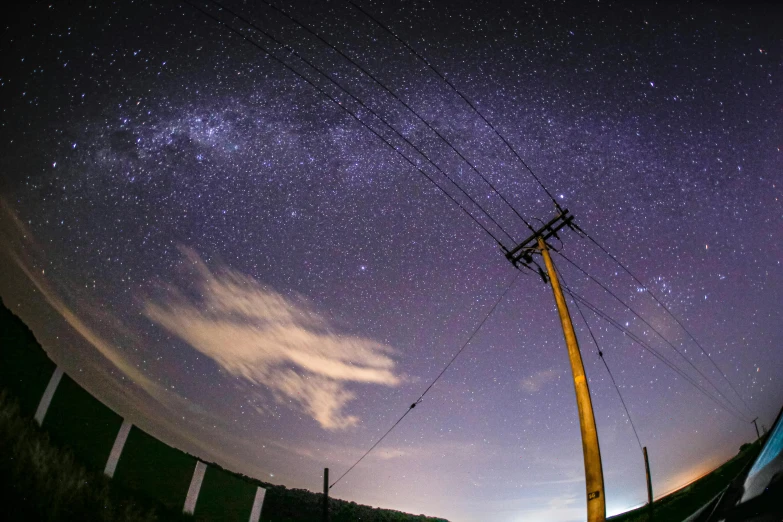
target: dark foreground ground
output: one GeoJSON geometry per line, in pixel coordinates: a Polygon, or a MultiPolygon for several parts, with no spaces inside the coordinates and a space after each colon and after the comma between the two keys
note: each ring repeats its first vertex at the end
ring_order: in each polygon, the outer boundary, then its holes
{"type": "MultiPolygon", "coordinates": [[[[322,512],[322,494],[270,484],[224,470],[211,462],[193,516],[182,515],[182,504],[195,461],[194,457],[169,447],[133,427],[114,479],[109,479],[101,472],[122,419],[67,376],[63,376],[41,429],[31,418],[54,369],[54,365],[25,324],[1,303],[0,299],[0,522],[42,521],[57,522],[118,521],[122,522],[161,521],[230,522],[247,519],[256,486],[267,489],[260,522],[313,522],[319,520],[322,512]],[[177,496],[171,493],[184,475],[185,483],[177,496]],[[210,486],[210,474],[221,479],[210,486]],[[241,496],[236,493],[250,489],[251,493],[241,496]]],[[[446,522],[441,519],[370,507],[333,498],[330,503],[330,522],[446,522]]]]}
{"type": "Polygon", "coordinates": [[[651,512],[647,506],[609,518],[610,522],[646,522],[651,519],[660,522],[680,522],[687,518],[718,494],[740,473],[755,459],[761,449],[762,440],[755,443],[743,446],[740,452],[730,460],[710,473],[687,486],[655,501],[651,512]]]}
{"type": "MultiPolygon", "coordinates": [[[[124,522],[193,521],[194,517],[177,512],[139,492],[124,487],[99,473],[87,470],[68,449],[60,447],[51,441],[49,435],[30,419],[20,415],[17,403],[5,392],[0,392],[0,503],[2,507],[0,518],[3,522],[42,521],[53,522],[79,521],[124,522]]],[[[404,522],[444,520],[358,505],[350,502],[333,500],[331,514],[332,522],[346,522],[358,520],[373,522],[404,522]]],[[[271,518],[262,514],[261,521],[288,522],[313,522],[311,504],[317,504],[319,500],[314,494],[298,490],[287,490],[288,496],[280,500],[286,505],[277,507],[277,514],[271,518]]],[[[214,520],[203,516],[195,520],[214,520]]]]}
{"type": "Polygon", "coordinates": [[[87,471],[69,452],[58,448],[50,442],[48,435],[37,427],[32,420],[21,416],[16,402],[4,392],[0,394],[0,502],[2,502],[5,521],[59,521],[72,520],[89,521],[152,522],[158,520],[185,520],[182,516],[146,499],[135,498],[121,488],[110,486],[109,478],[87,471]]]}

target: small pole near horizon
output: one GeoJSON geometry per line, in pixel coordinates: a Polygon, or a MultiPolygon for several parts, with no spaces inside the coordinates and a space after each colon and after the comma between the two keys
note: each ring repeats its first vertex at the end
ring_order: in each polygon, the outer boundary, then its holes
{"type": "Polygon", "coordinates": [[[648,508],[649,518],[652,519],[653,505],[653,494],[651,476],[647,449],[646,445],[643,449],[643,453],[645,466],[646,478],[647,491],[648,499],[648,508]]]}
{"type": "Polygon", "coordinates": [[[323,504],[323,514],[322,518],[323,522],[329,522],[329,468],[324,468],[323,481],[323,489],[324,493],[323,504]]]}
{"type": "Polygon", "coordinates": [[[757,435],[757,441],[760,437],[760,434],[759,429],[757,424],[758,416],[751,421],[754,425],[757,435]]]}

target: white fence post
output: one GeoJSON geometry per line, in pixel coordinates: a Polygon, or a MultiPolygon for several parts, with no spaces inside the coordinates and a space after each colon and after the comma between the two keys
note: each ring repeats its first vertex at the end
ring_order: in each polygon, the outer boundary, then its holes
{"type": "Polygon", "coordinates": [[[193,514],[199,494],[201,485],[203,480],[207,465],[200,461],[197,461],[196,465],[187,495],[183,510],[183,513],[189,514],[193,514]]]}
{"type": "Polygon", "coordinates": [[[124,419],[115,440],[105,467],[104,474],[111,478],[113,476],[126,441],[128,437],[132,424],[124,419]]]}
{"type": "Polygon", "coordinates": [[[34,417],[35,421],[41,426],[51,402],[54,394],[61,379],[64,371],[59,367],[56,367],[40,401],[34,417]]]}
{"type": "Polygon", "coordinates": [[[249,520],[249,522],[258,522],[261,514],[266,491],[263,487],[258,487],[256,493],[249,520]]]}

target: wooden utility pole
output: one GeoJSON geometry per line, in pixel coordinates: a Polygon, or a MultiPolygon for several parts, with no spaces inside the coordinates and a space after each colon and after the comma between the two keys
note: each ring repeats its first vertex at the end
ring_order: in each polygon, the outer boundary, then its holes
{"type": "Polygon", "coordinates": [[[329,522],[329,468],[324,468],[323,481],[323,489],[324,493],[323,502],[323,509],[322,522],[329,522]]]}
{"type": "Polygon", "coordinates": [[[751,421],[754,425],[757,435],[757,441],[760,437],[760,434],[757,423],[758,417],[756,417],[751,421]]]}
{"type": "Polygon", "coordinates": [[[643,446],[643,452],[645,467],[647,488],[648,500],[648,508],[649,518],[652,519],[653,505],[653,494],[651,476],[647,448],[643,446]]]}
{"type": "Polygon", "coordinates": [[[578,344],[566,303],[546,242],[552,236],[557,237],[557,232],[564,227],[577,228],[567,210],[558,208],[559,214],[541,227],[525,240],[506,253],[506,257],[516,268],[521,264],[539,273],[544,281],[551,283],[567,347],[575,388],[582,440],[585,472],[588,522],[606,522],[606,505],[602,467],[599,444],[589,389],[578,344]],[[543,255],[546,268],[546,272],[532,259],[535,254],[543,255]]]}
{"type": "Polygon", "coordinates": [[[581,430],[584,460],[587,498],[587,522],[605,522],[606,516],[604,486],[601,457],[597,432],[590,395],[580,351],[567,306],[549,251],[543,237],[539,235],[537,240],[540,251],[544,258],[547,272],[552,288],[557,306],[568,352],[575,388],[581,430]]]}

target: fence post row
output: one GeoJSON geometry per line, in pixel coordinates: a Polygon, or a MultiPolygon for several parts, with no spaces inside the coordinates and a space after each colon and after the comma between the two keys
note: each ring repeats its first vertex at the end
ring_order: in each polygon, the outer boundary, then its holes
{"type": "MultiPolygon", "coordinates": [[[[122,424],[118,432],[105,466],[104,474],[112,479],[115,472],[133,424],[124,418],[122,424]]],[[[34,416],[35,423],[41,426],[60,382],[64,374],[63,370],[58,365],[54,371],[41,398],[34,416]]],[[[205,463],[197,460],[183,509],[183,513],[190,514],[194,513],[201,487],[207,467],[205,463]]],[[[248,522],[258,522],[262,511],[266,492],[265,488],[258,486],[256,491],[248,522]]]]}

